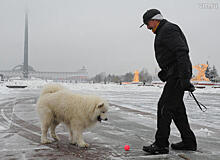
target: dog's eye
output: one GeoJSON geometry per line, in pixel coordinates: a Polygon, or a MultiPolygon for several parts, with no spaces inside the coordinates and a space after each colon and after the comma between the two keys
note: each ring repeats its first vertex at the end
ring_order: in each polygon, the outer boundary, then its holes
{"type": "Polygon", "coordinates": [[[105,113],[105,111],[104,111],[101,113],[105,113]]]}

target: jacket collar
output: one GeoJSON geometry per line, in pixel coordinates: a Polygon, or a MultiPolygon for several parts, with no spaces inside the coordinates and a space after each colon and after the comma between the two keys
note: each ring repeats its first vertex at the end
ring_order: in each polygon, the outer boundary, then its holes
{"type": "Polygon", "coordinates": [[[152,30],[153,33],[155,33],[157,29],[158,25],[159,27],[160,21],[152,30]]]}
{"type": "Polygon", "coordinates": [[[161,28],[166,22],[167,24],[167,20],[166,19],[162,19],[164,20],[161,20],[159,24],[154,33],[155,34],[157,34],[161,28]]]}

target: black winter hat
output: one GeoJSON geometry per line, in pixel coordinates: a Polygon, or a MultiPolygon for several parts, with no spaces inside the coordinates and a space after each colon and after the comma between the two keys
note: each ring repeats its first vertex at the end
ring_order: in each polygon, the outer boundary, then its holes
{"type": "Polygon", "coordinates": [[[146,11],[143,16],[143,20],[144,24],[141,25],[140,27],[142,27],[145,23],[147,25],[148,21],[152,19],[151,18],[157,15],[161,15],[162,16],[160,11],[156,9],[150,9],[146,11]]]}

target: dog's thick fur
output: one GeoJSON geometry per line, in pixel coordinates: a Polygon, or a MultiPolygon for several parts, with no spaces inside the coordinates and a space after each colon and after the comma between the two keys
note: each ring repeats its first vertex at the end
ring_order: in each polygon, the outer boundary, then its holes
{"type": "Polygon", "coordinates": [[[62,122],[68,127],[70,135],[70,144],[76,144],[81,147],[88,147],[90,144],[85,143],[82,136],[82,132],[87,128],[93,125],[98,121],[107,120],[106,112],[108,111],[108,103],[104,100],[97,96],[91,95],[86,95],[74,94],[69,90],[65,88],[60,85],[55,84],[51,84],[44,87],[40,96],[37,103],[37,109],[41,123],[41,129],[42,133],[41,138],[41,143],[52,143],[47,137],[47,132],[50,127],[51,137],[55,140],[59,140],[59,139],[55,132],[55,129],[58,124],[62,122]]]}

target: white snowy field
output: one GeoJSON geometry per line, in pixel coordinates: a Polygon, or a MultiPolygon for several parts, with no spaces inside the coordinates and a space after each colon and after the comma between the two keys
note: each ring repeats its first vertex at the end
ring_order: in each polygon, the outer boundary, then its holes
{"type": "MultiPolygon", "coordinates": [[[[140,148],[143,145],[150,144],[154,139],[154,133],[156,129],[156,123],[157,103],[163,90],[163,86],[145,86],[129,85],[107,84],[72,83],[59,83],[75,93],[90,94],[96,94],[108,100],[111,104],[109,113],[111,118],[118,118],[116,121],[112,119],[98,127],[104,127],[105,129],[103,134],[109,133],[113,137],[117,135],[121,138],[121,134],[127,133],[130,137],[126,140],[123,140],[123,143],[131,143],[134,153],[135,149],[140,152],[140,148]],[[122,121],[123,126],[119,126],[122,121]]],[[[211,88],[197,89],[194,93],[198,100],[209,108],[203,113],[192,98],[186,91],[184,98],[190,124],[197,138],[199,151],[195,153],[183,153],[185,154],[193,159],[211,159],[215,160],[219,159],[220,135],[220,88],[211,88]]],[[[6,148],[10,148],[10,145],[14,143],[13,140],[15,140],[15,144],[25,146],[28,141],[23,139],[21,142],[16,138],[17,134],[12,134],[9,129],[11,125],[5,124],[6,121],[12,123],[6,116],[19,117],[26,122],[32,122],[35,126],[40,126],[36,114],[35,107],[36,99],[39,95],[42,88],[45,84],[54,83],[36,79],[34,80],[23,81],[16,82],[16,85],[27,85],[27,87],[23,89],[14,89],[5,87],[10,83],[0,83],[0,104],[2,105],[0,121],[0,137],[6,137],[10,134],[14,136],[8,138],[9,142],[5,143],[4,138],[0,139],[0,144],[6,148]],[[29,99],[31,98],[33,102],[26,104],[25,99],[29,99]],[[10,110],[10,105],[17,106],[10,110]],[[15,104],[13,103],[21,101],[21,103],[15,104]],[[23,114],[29,112],[31,114],[23,114]]],[[[108,137],[104,137],[99,141],[105,144],[106,148],[112,149],[114,153],[124,156],[120,149],[118,150],[122,144],[113,138],[107,141],[108,137]]],[[[174,142],[178,140],[180,136],[178,131],[172,122],[171,129],[171,137],[170,142],[174,142]]],[[[171,151],[168,159],[176,159],[179,153],[171,151]]],[[[34,146],[31,140],[32,149],[39,149],[38,142],[38,138],[34,146]]],[[[40,135],[39,131],[31,130],[32,138],[37,135],[40,135]]],[[[97,134],[97,133],[89,131],[85,135],[97,134]]],[[[24,130],[28,133],[29,129],[19,127],[24,130]]],[[[14,157],[19,156],[19,154],[13,152],[14,157]]],[[[61,125],[60,133],[64,134],[61,125]]],[[[29,153],[27,150],[25,154],[27,157],[29,153]]],[[[16,121],[15,125],[20,126],[16,121]]],[[[14,147],[16,151],[19,147],[14,147]]],[[[139,153],[135,153],[135,156],[139,155],[139,153]]],[[[1,156],[5,158],[6,154],[1,156]]],[[[35,153],[34,151],[30,151],[31,153],[35,153]]],[[[46,152],[44,149],[42,153],[46,152]]]]}
{"type": "MultiPolygon", "coordinates": [[[[148,113],[151,113],[149,117],[141,115],[134,115],[134,120],[139,121],[144,124],[154,125],[155,127],[156,121],[156,117],[157,103],[163,89],[162,87],[146,86],[129,85],[107,84],[100,84],[78,83],[62,83],[65,87],[71,89],[74,93],[94,94],[99,95],[107,100],[111,103],[117,105],[148,113]]],[[[197,89],[194,93],[198,100],[202,103],[208,107],[207,112],[202,112],[198,107],[192,97],[191,98],[186,91],[184,99],[190,123],[195,126],[196,130],[195,131],[196,136],[203,137],[218,137],[220,132],[220,88],[206,88],[204,89],[197,89]]],[[[6,96],[14,96],[10,94],[13,93],[17,90],[34,90],[40,90],[45,84],[50,83],[42,80],[32,80],[23,82],[29,87],[22,89],[11,89],[6,87],[7,84],[1,83],[0,88],[0,94],[6,96]]],[[[172,130],[171,134],[178,135],[178,132],[172,124],[172,130]]],[[[116,107],[112,109],[120,110],[116,107]]]]}

